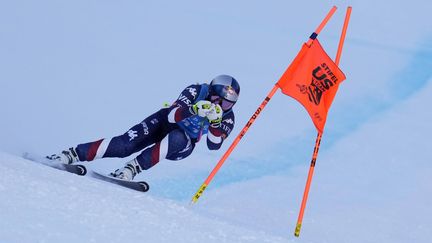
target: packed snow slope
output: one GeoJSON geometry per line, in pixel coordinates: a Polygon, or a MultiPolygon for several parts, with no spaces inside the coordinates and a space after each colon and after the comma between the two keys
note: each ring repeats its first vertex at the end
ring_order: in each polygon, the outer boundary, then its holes
{"type": "Polygon", "coordinates": [[[1,212],[0,229],[0,242],[219,242],[327,242],[331,243],[356,242],[360,243],[371,242],[408,242],[425,243],[431,240],[432,190],[432,169],[429,158],[432,114],[423,110],[432,95],[432,81],[415,96],[371,121],[340,141],[327,151],[323,151],[318,161],[301,238],[295,241],[292,235],[307,169],[307,165],[297,166],[285,171],[280,171],[274,175],[232,184],[224,187],[208,190],[199,203],[194,206],[153,196],[151,191],[145,194],[126,189],[87,177],[81,177],[57,170],[4,153],[0,153],[0,208],[1,212]]]}
{"type": "Polygon", "coordinates": [[[185,205],[152,197],[140,192],[137,192],[93,179],[89,177],[80,177],[66,172],[62,172],[24,159],[0,152],[0,193],[3,197],[0,201],[1,218],[0,223],[0,242],[109,242],[259,242],[283,242],[283,239],[264,232],[258,232],[224,222],[199,215],[185,205]]]}

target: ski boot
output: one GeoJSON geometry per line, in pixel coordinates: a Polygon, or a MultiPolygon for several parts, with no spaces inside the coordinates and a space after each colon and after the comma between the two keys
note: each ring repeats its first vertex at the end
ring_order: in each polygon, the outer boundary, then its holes
{"type": "Polygon", "coordinates": [[[132,181],[134,177],[142,171],[142,170],[137,160],[136,159],[132,159],[134,160],[127,162],[123,168],[118,169],[114,172],[110,174],[112,176],[119,179],[125,180],[132,181]]]}
{"type": "Polygon", "coordinates": [[[74,163],[79,162],[79,158],[74,148],[70,148],[66,150],[65,150],[58,154],[54,154],[50,156],[46,156],[47,159],[65,164],[70,164],[74,163]]]}

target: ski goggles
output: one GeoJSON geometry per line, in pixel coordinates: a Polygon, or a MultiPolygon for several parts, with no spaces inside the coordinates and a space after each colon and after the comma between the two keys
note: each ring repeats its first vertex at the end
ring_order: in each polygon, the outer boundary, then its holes
{"type": "Polygon", "coordinates": [[[236,102],[238,98],[238,94],[237,93],[231,86],[213,85],[211,88],[210,94],[213,95],[217,95],[229,101],[234,103],[236,102]]]}
{"type": "Polygon", "coordinates": [[[222,110],[226,111],[232,108],[235,103],[235,102],[230,101],[220,97],[221,96],[214,95],[210,97],[211,102],[215,104],[219,104],[221,106],[222,110]]]}

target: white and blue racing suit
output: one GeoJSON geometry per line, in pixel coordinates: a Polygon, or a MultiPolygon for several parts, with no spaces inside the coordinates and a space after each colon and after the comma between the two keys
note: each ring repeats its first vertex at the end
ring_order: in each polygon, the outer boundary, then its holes
{"type": "Polygon", "coordinates": [[[201,100],[209,100],[209,88],[208,84],[191,85],[184,89],[176,101],[170,107],[162,109],[151,115],[138,124],[129,129],[126,133],[112,138],[101,139],[94,142],[79,144],[76,149],[80,161],[91,161],[98,158],[113,157],[123,158],[137,152],[142,151],[136,158],[142,169],[148,169],[157,164],[160,160],[165,158],[169,160],[180,160],[185,158],[191,154],[197,142],[200,141],[203,135],[207,134],[207,145],[210,150],[216,150],[220,148],[223,142],[232,131],[235,122],[234,113],[232,109],[225,111],[220,124],[210,124],[208,120],[195,114],[191,106],[201,100]]]}

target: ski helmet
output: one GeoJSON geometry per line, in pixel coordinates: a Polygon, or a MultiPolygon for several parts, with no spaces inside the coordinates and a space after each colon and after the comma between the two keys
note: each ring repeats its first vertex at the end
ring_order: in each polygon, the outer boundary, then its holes
{"type": "Polygon", "coordinates": [[[219,75],[212,80],[210,84],[210,90],[209,94],[212,102],[220,103],[219,104],[225,112],[226,111],[232,108],[233,105],[237,102],[240,91],[240,87],[238,82],[232,76],[226,75],[219,75]]]}

